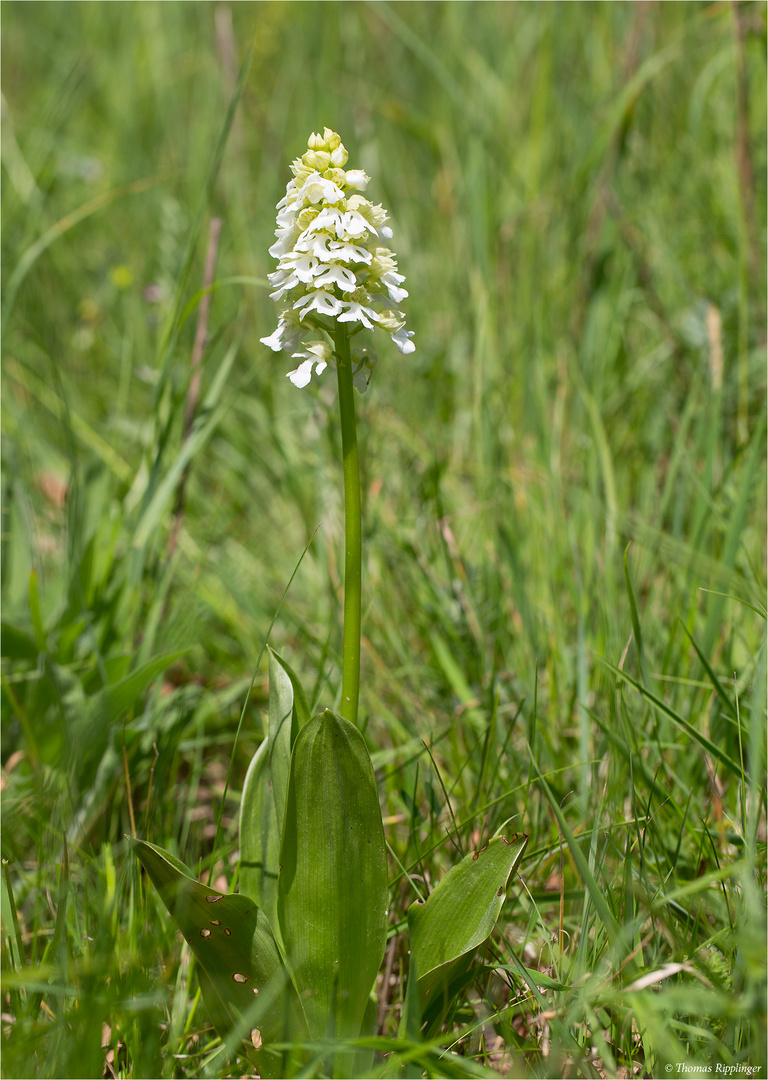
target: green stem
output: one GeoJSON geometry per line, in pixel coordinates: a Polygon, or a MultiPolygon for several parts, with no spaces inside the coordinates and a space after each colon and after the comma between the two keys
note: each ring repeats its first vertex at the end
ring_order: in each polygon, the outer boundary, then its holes
{"type": "Polygon", "coordinates": [[[342,439],[345,515],[345,568],[344,591],[343,667],[341,716],[357,725],[360,672],[361,608],[361,568],[362,536],[360,480],[351,356],[346,325],[337,323],[334,335],[337,368],[342,439]]]}

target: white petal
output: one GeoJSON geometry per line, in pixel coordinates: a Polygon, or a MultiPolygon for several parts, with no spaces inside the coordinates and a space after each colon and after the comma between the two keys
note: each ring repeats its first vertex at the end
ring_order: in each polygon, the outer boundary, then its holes
{"type": "Polygon", "coordinates": [[[302,308],[301,317],[302,318],[313,309],[322,314],[337,315],[342,311],[342,302],[323,290],[317,290],[297,300],[293,305],[294,309],[298,309],[302,308]]]}
{"type": "Polygon", "coordinates": [[[331,241],[329,245],[329,249],[325,254],[330,255],[335,259],[340,259],[346,261],[362,262],[368,264],[372,261],[372,254],[364,248],[358,245],[343,241],[331,241]]]}
{"type": "Polygon", "coordinates": [[[391,338],[398,348],[401,353],[405,354],[409,354],[415,351],[415,346],[409,339],[414,336],[412,331],[406,331],[404,327],[390,335],[391,338]]]}
{"type": "Polygon", "coordinates": [[[278,213],[276,219],[276,223],[279,229],[289,228],[295,226],[297,214],[293,209],[283,208],[278,213]]]}
{"type": "Polygon", "coordinates": [[[277,301],[288,291],[298,284],[298,280],[294,275],[283,270],[279,270],[269,276],[270,283],[278,287],[273,292],[269,294],[271,299],[277,301]]]}
{"type": "Polygon", "coordinates": [[[322,276],[318,276],[315,281],[315,287],[320,288],[335,284],[343,291],[348,292],[354,291],[357,287],[357,281],[354,274],[350,271],[340,266],[332,264],[323,268],[324,272],[322,276]]]}
{"type": "Polygon", "coordinates": [[[370,319],[376,320],[376,313],[371,309],[363,306],[355,302],[348,302],[344,304],[345,311],[342,314],[338,315],[337,322],[348,322],[357,321],[361,322],[363,326],[369,329],[373,329],[373,324],[370,319]]]}
{"type": "Polygon", "coordinates": [[[294,229],[283,230],[278,234],[278,240],[268,250],[270,255],[279,260],[284,255],[293,249],[295,239],[298,235],[294,229]]]}
{"type": "Polygon", "coordinates": [[[345,173],[347,186],[359,190],[365,190],[370,179],[366,173],[362,170],[349,170],[345,173]]]}
{"type": "Polygon", "coordinates": [[[307,357],[294,371],[288,373],[288,376],[294,385],[300,388],[308,384],[314,369],[315,375],[320,375],[328,365],[325,359],[320,358],[312,353],[317,350],[326,347],[324,343],[317,343],[306,351],[294,354],[294,358],[307,357]]]}
{"type": "Polygon", "coordinates": [[[381,275],[381,282],[386,286],[391,300],[396,304],[409,295],[407,290],[400,288],[398,284],[405,280],[404,276],[392,271],[381,275]]]}
{"type": "Polygon", "coordinates": [[[329,237],[327,233],[309,234],[305,233],[296,243],[295,250],[305,250],[319,259],[326,261],[330,256],[330,252],[328,246],[329,237]]]}
{"type": "Polygon", "coordinates": [[[283,347],[282,342],[285,325],[281,322],[275,331],[268,337],[261,338],[260,341],[274,351],[279,352],[281,351],[283,347]]]}
{"type": "Polygon", "coordinates": [[[323,201],[333,204],[338,203],[344,200],[344,193],[335,183],[322,177],[319,173],[313,173],[306,180],[299,193],[302,199],[314,204],[323,201]]]}
{"type": "Polygon", "coordinates": [[[344,213],[342,220],[342,226],[343,232],[353,237],[363,235],[365,232],[370,231],[376,234],[376,229],[366,221],[366,220],[357,210],[352,210],[344,213]]]}
{"type": "Polygon", "coordinates": [[[302,388],[310,382],[314,360],[308,359],[298,366],[294,371],[287,373],[287,376],[296,387],[302,388]]]}
{"type": "Polygon", "coordinates": [[[311,283],[316,274],[322,271],[323,268],[318,259],[308,254],[295,253],[284,260],[284,264],[292,269],[293,273],[297,279],[303,283],[307,284],[311,283]]]}
{"type": "Polygon", "coordinates": [[[339,210],[329,208],[324,208],[307,228],[304,235],[324,231],[333,231],[340,236],[343,228],[342,221],[342,216],[339,210]]]}

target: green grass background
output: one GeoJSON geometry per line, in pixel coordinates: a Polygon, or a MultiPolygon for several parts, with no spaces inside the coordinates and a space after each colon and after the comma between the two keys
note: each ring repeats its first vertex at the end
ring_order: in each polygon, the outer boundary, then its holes
{"type": "MultiPolygon", "coordinates": [[[[225,1076],[188,958],[122,839],[135,828],[220,884],[233,878],[239,788],[265,723],[266,665],[259,671],[233,758],[234,731],[269,624],[307,540],[315,533],[270,637],[300,676],[313,707],[335,707],[340,696],[341,470],[334,379],[326,375],[299,392],[284,378],[288,363],[258,343],[277,321],[266,285],[276,203],[311,130],[335,128],[391,216],[417,352],[404,359],[382,335],[372,387],[358,402],[365,505],[362,721],[379,783],[387,837],[403,866],[430,883],[507,819],[531,841],[485,961],[499,969],[469,985],[435,1048],[426,1048],[409,1075],[654,1076],[677,1064],[765,1068],[765,406],[766,4],[308,3],[97,3],[3,3],[3,302],[3,1072],[5,1076],[225,1076]],[[197,425],[183,450],[182,424],[209,219],[223,219],[197,425]],[[168,548],[179,478],[189,460],[178,545],[168,548]],[[250,69],[224,146],[226,112],[250,46],[250,69]],[[215,826],[231,760],[222,851],[210,867],[215,826]]],[[[392,860],[391,942],[378,1031],[395,1033],[409,967],[403,917],[414,893],[392,860]]]]}

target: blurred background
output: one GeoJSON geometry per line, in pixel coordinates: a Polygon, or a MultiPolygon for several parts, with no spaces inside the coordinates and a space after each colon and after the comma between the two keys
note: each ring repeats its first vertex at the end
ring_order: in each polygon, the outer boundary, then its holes
{"type": "MultiPolygon", "coordinates": [[[[26,868],[16,885],[20,909],[61,854],[62,828],[104,887],[107,856],[133,827],[205,871],[240,710],[274,612],[306,544],[312,539],[270,637],[303,680],[312,707],[335,706],[340,689],[342,522],[340,443],[332,373],[297,391],[284,376],[290,362],[258,342],[277,325],[267,286],[276,204],[311,131],[332,127],[371,180],[366,195],[389,210],[416,353],[403,358],[385,336],[370,342],[379,364],[358,412],[365,500],[362,718],[394,835],[445,810],[436,774],[414,762],[428,740],[458,807],[501,799],[473,829],[521,818],[539,854],[531,887],[546,891],[557,841],[547,803],[515,788],[529,777],[529,747],[578,821],[594,812],[598,789],[622,816],[630,747],[643,758],[649,800],[656,775],[682,806],[693,790],[705,817],[723,793],[695,742],[616,676],[619,667],[739,761],[741,731],[709,674],[738,694],[759,761],[764,705],[765,498],[766,10],[765,3],[372,3],[3,3],[3,777],[7,788],[3,856],[26,868]],[[222,219],[195,426],[185,435],[184,418],[211,218],[222,219]]],[[[224,816],[231,854],[242,775],[263,731],[265,662],[247,707],[224,816]]],[[[677,845],[683,877],[700,871],[697,838],[677,845]]]]}

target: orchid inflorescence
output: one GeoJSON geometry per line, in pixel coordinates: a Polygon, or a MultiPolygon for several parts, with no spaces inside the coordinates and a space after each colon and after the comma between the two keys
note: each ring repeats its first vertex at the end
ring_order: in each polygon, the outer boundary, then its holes
{"type": "MultiPolygon", "coordinates": [[[[325,127],[323,135],[311,134],[306,153],[292,163],[293,179],[287,183],[286,194],[277,205],[277,240],[268,252],[279,260],[277,269],[268,278],[274,289],[270,298],[282,303],[277,330],[261,341],[276,352],[285,351],[301,363],[287,375],[296,387],[308,385],[314,368],[316,375],[334,363],[333,322],[349,324],[349,334],[378,326],[387,331],[402,354],[414,352],[413,333],[405,329],[405,317],[398,305],[407,294],[392,251],[382,243],[392,237],[385,210],[355,192],[365,190],[370,178],[361,170],[343,170],[349,157],[338,134],[325,127]]],[[[362,392],[367,386],[374,360],[365,351],[355,352],[355,384],[362,392]]]]}

